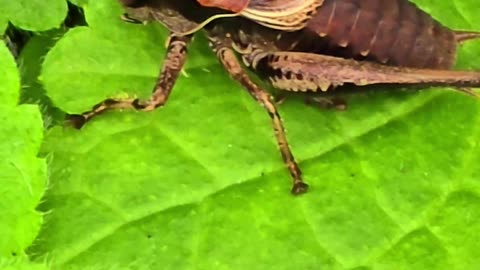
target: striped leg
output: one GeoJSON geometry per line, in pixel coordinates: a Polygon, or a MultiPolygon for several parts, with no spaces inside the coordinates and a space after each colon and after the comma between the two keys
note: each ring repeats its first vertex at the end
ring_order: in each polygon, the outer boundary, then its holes
{"type": "Polygon", "coordinates": [[[81,114],[77,114],[69,115],[68,118],[75,128],[80,128],[88,121],[97,115],[112,109],[131,109],[145,111],[151,111],[166,103],[176,80],[185,62],[187,54],[187,46],[191,40],[191,36],[179,36],[171,35],[169,38],[168,48],[161,72],[158,78],[151,97],[145,101],[141,101],[137,99],[107,99],[94,106],[92,109],[81,114]]]}
{"type": "Polygon", "coordinates": [[[282,122],[279,114],[276,108],[275,103],[272,97],[269,93],[262,89],[253,82],[251,80],[242,68],[237,59],[233,51],[229,48],[223,47],[220,45],[214,46],[214,48],[220,61],[233,78],[241,84],[249,93],[258,102],[266,109],[271,119],[275,135],[283,160],[290,172],[293,182],[291,192],[296,195],[301,194],[306,192],[308,188],[307,184],[303,182],[300,169],[296,162],[294,157],[289,147],[282,122]]]}

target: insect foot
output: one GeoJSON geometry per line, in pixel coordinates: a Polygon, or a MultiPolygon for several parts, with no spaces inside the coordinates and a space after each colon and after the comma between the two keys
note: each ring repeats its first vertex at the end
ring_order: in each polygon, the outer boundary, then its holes
{"type": "Polygon", "coordinates": [[[77,129],[81,129],[85,124],[86,123],[86,119],[83,115],[79,114],[70,114],[66,116],[66,121],[72,126],[77,129]]]}
{"type": "Polygon", "coordinates": [[[291,193],[294,195],[300,195],[307,192],[309,187],[308,184],[307,184],[303,182],[299,182],[294,184],[291,190],[291,193]]]}

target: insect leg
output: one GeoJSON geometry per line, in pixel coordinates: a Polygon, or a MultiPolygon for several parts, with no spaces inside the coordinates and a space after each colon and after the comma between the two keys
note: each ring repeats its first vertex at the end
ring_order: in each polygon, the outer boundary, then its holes
{"type": "Polygon", "coordinates": [[[107,99],[95,105],[92,109],[81,114],[68,115],[70,121],[76,128],[80,128],[88,121],[97,115],[109,110],[116,109],[132,109],[144,111],[151,111],[165,104],[170,94],[174,84],[185,62],[187,53],[187,46],[192,37],[188,36],[182,36],[170,35],[169,40],[168,47],[163,66],[152,93],[151,97],[145,101],[141,101],[137,99],[107,99]]]}
{"type": "Polygon", "coordinates": [[[475,39],[479,39],[480,37],[480,32],[474,31],[454,31],[455,38],[458,44],[459,43],[463,43],[463,42],[475,39]]]}
{"type": "Polygon", "coordinates": [[[341,98],[337,97],[316,97],[312,96],[310,97],[306,97],[304,102],[308,105],[312,105],[320,108],[329,110],[333,109],[339,111],[345,111],[347,108],[347,104],[345,100],[341,98]]]}
{"type": "Polygon", "coordinates": [[[251,80],[241,66],[232,50],[226,47],[218,46],[214,48],[220,61],[233,78],[241,84],[249,93],[258,102],[266,109],[271,119],[276,139],[283,159],[291,175],[293,182],[291,192],[296,195],[301,194],[306,192],[308,188],[307,184],[303,182],[301,175],[301,171],[289,147],[280,115],[279,115],[272,97],[269,93],[262,89],[253,82],[251,80]]]}
{"type": "MultiPolygon", "coordinates": [[[[247,63],[260,74],[266,77],[276,88],[294,92],[317,91],[326,91],[337,86],[345,84],[363,85],[386,84],[421,86],[443,86],[456,87],[460,89],[466,89],[470,87],[480,87],[480,72],[470,71],[442,70],[413,68],[389,66],[375,63],[309,53],[291,52],[259,52],[248,57],[247,63]]],[[[475,92],[468,91],[469,94],[475,95],[475,92]]]]}

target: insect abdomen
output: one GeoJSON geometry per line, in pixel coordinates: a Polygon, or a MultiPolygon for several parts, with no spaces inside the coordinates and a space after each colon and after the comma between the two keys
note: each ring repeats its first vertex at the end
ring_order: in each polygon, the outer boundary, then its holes
{"type": "Polygon", "coordinates": [[[316,15],[309,21],[307,28],[328,40],[330,47],[335,46],[343,49],[345,56],[360,59],[366,59],[391,65],[416,67],[449,69],[453,64],[455,59],[457,41],[455,36],[455,32],[443,26],[413,4],[406,0],[325,0],[323,4],[317,11],[316,15]]]}

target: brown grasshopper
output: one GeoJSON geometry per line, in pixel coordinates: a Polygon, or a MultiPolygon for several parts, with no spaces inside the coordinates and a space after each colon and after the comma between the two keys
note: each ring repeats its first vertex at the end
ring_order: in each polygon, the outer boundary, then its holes
{"type": "Polygon", "coordinates": [[[350,84],[359,86],[381,84],[427,86],[452,86],[467,93],[474,94],[468,87],[480,87],[480,72],[458,71],[449,70],[454,63],[457,45],[463,41],[480,37],[479,32],[455,31],[443,26],[407,0],[186,0],[178,1],[166,0],[119,0],[127,9],[126,20],[135,22],[151,20],[160,22],[170,30],[168,47],[163,66],[150,99],[143,101],[136,99],[106,99],[85,113],[71,116],[72,123],[79,128],[94,116],[112,109],[128,109],[151,111],[166,103],[176,80],[186,60],[187,46],[191,40],[193,33],[201,29],[205,32],[218,59],[231,76],[245,88],[252,97],[264,107],[271,119],[276,139],[283,159],[293,179],[292,194],[306,193],[308,185],[302,181],[301,172],[289,147],[281,119],[271,95],[252,81],[246,73],[238,58],[242,60],[244,66],[254,71],[276,88],[287,91],[304,92],[308,91],[323,92],[345,84],[350,84]]]}

